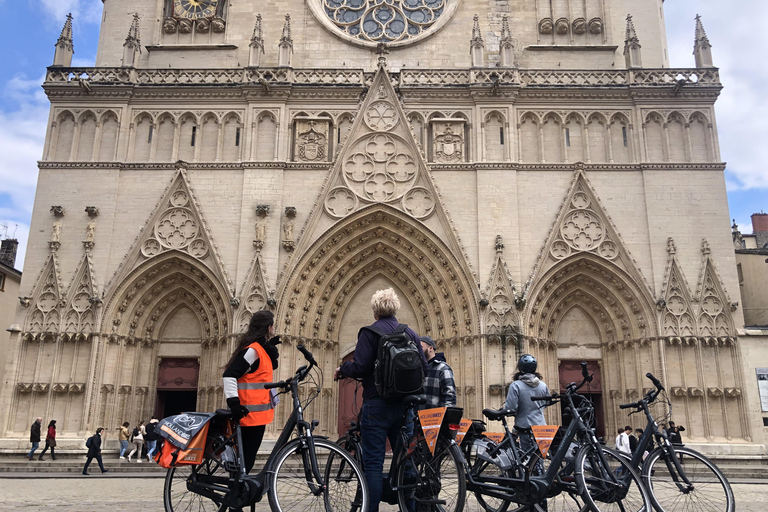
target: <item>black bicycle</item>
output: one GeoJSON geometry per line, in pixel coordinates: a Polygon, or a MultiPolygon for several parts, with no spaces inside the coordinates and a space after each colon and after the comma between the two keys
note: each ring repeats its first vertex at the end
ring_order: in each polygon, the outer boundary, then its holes
{"type": "Polygon", "coordinates": [[[641,470],[642,480],[650,493],[654,508],[659,512],[689,511],[700,510],[724,512],[732,512],[736,509],[733,492],[727,479],[716,465],[702,454],[688,447],[671,443],[666,434],[658,426],[649,406],[661,395],[670,411],[671,404],[663,386],[650,372],[645,375],[653,382],[655,389],[651,390],[638,402],[620,405],[621,409],[637,409],[631,414],[643,412],[647,419],[647,425],[631,458],[632,466],[641,470]],[[684,455],[685,464],[681,463],[684,455]]]}
{"type": "Polygon", "coordinates": [[[264,384],[266,389],[278,388],[292,395],[293,410],[264,467],[258,474],[249,475],[245,472],[241,429],[238,421],[234,420],[229,409],[218,409],[209,429],[203,462],[199,465],[170,467],[166,476],[164,490],[164,504],[166,512],[241,510],[258,502],[267,494],[272,511],[321,512],[367,512],[369,502],[368,491],[362,470],[351,456],[332,441],[312,435],[319,422],[315,420],[310,423],[304,420],[303,410],[317,396],[316,392],[302,404],[299,393],[300,384],[309,377],[319,392],[322,378],[316,379],[312,370],[318,367],[311,353],[301,344],[296,348],[302,353],[309,364],[299,368],[290,380],[264,384]]]}
{"type": "Polygon", "coordinates": [[[509,411],[484,409],[483,414],[490,420],[502,421],[505,429],[505,439],[497,445],[493,443],[474,444],[479,453],[466,466],[468,490],[474,493],[488,512],[505,512],[513,502],[517,504],[516,511],[543,510],[544,501],[549,512],[593,510],[591,511],[649,512],[651,505],[649,493],[642,484],[639,475],[627,460],[614,450],[601,446],[593,430],[588,427],[584,417],[594,412],[593,404],[576,393],[583,385],[592,380],[586,369],[586,364],[582,363],[583,380],[580,384],[570,383],[563,395],[553,394],[547,397],[531,397],[535,401],[564,402],[564,410],[572,418],[554,453],[550,453],[549,459],[542,459],[537,445],[523,453],[517,445],[514,433],[507,427],[505,418],[510,415],[509,411]]]}
{"type": "MultiPolygon", "coordinates": [[[[418,415],[414,414],[417,406],[425,402],[424,398],[416,396],[409,396],[403,399],[404,411],[403,425],[393,455],[388,475],[385,477],[382,501],[398,506],[402,512],[462,512],[466,493],[463,457],[459,448],[454,439],[454,433],[458,428],[462,413],[462,408],[448,407],[442,422],[433,454],[421,430],[418,415]]],[[[339,439],[338,444],[355,457],[359,465],[364,468],[360,426],[359,421],[351,421],[347,433],[339,439]]]]}

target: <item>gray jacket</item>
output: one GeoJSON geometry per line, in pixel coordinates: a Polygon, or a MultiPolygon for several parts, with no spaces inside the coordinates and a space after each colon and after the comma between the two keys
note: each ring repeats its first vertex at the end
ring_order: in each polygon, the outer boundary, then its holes
{"type": "Polygon", "coordinates": [[[550,395],[548,387],[533,374],[523,374],[520,379],[515,381],[510,385],[507,397],[503,408],[510,411],[515,414],[515,427],[522,429],[526,429],[533,425],[546,425],[542,410],[546,403],[543,401],[532,402],[530,397],[541,397],[550,395]]]}

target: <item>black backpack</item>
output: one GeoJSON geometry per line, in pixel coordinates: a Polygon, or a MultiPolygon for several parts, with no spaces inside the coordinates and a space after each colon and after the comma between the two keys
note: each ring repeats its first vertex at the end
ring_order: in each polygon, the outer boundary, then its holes
{"type": "Polygon", "coordinates": [[[85,444],[86,448],[90,449],[92,444],[93,438],[93,436],[92,436],[87,439],[85,444]]]}
{"type": "Polygon", "coordinates": [[[423,393],[424,377],[424,369],[422,363],[422,359],[415,341],[406,333],[407,325],[400,323],[393,333],[385,333],[373,327],[363,327],[361,331],[366,329],[379,336],[377,355],[374,370],[374,381],[377,392],[383,399],[392,401],[397,400],[409,395],[419,394],[423,393]]]}
{"type": "Polygon", "coordinates": [[[146,440],[151,441],[152,441],[156,440],[157,436],[155,433],[155,429],[156,423],[151,422],[146,425],[146,435],[144,436],[146,440]]]}
{"type": "Polygon", "coordinates": [[[138,427],[135,427],[133,431],[132,436],[134,438],[139,436],[140,435],[140,431],[138,427]]]}

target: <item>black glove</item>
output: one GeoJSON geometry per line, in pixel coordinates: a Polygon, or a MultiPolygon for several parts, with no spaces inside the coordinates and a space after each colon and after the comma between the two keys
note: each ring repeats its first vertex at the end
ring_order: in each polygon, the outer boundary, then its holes
{"type": "Polygon", "coordinates": [[[279,360],[279,353],[277,345],[281,344],[280,338],[279,336],[275,336],[263,344],[263,348],[269,356],[272,363],[273,369],[277,369],[279,360]]]}
{"type": "Polygon", "coordinates": [[[227,404],[229,408],[233,414],[233,419],[238,421],[249,414],[248,408],[242,405],[237,397],[227,398],[227,404]]]}

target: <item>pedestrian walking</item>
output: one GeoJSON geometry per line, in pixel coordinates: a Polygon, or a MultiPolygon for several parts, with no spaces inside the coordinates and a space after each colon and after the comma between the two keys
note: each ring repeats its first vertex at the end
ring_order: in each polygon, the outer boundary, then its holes
{"type": "Polygon", "coordinates": [[[137,457],[137,462],[140,463],[142,462],[142,451],[144,443],[144,435],[146,434],[146,430],[142,419],[134,429],[131,436],[131,441],[134,445],[134,449],[128,454],[127,458],[128,462],[131,462],[131,458],[133,454],[138,452],[137,457]]]}
{"type": "Polygon", "coordinates": [[[83,475],[89,475],[88,468],[92,460],[96,459],[101,470],[102,474],[108,472],[104,467],[101,454],[101,447],[103,428],[99,427],[94,435],[89,438],[86,442],[86,447],[88,448],[87,459],[82,472],[83,475]]]}
{"type": "Polygon", "coordinates": [[[45,441],[45,447],[41,453],[38,460],[43,461],[44,459],[44,455],[50,447],[51,452],[51,456],[52,460],[56,460],[55,452],[56,442],[56,420],[51,420],[48,426],[47,433],[45,441]]]}
{"type": "Polygon", "coordinates": [[[129,429],[130,423],[128,422],[124,422],[119,429],[118,439],[121,447],[119,457],[121,460],[125,455],[128,450],[129,442],[130,435],[131,433],[129,429]]]}
{"type": "Polygon", "coordinates": [[[627,428],[632,428],[628,427],[618,429],[618,434],[615,441],[615,449],[622,453],[626,454],[631,456],[632,452],[630,444],[629,436],[627,432],[627,428]]]}
{"type": "Polygon", "coordinates": [[[146,427],[146,431],[145,440],[147,447],[147,457],[149,462],[151,462],[155,451],[158,438],[158,435],[156,431],[156,427],[159,422],[159,420],[153,416],[150,420],[146,427]]]}
{"type": "Polygon", "coordinates": [[[30,451],[27,455],[28,460],[34,460],[34,452],[38,449],[41,438],[41,429],[42,417],[38,417],[35,421],[31,426],[30,431],[30,440],[32,447],[30,451]]]}
{"type": "Polygon", "coordinates": [[[631,453],[634,454],[638,445],[638,438],[633,435],[633,429],[629,426],[625,426],[625,431],[628,437],[630,448],[631,453]]]}

